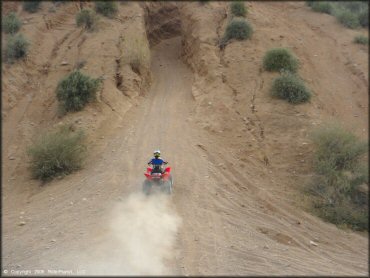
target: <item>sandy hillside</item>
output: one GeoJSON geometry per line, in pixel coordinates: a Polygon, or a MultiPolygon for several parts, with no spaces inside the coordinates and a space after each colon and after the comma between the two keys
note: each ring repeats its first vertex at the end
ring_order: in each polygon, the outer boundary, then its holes
{"type": "Polygon", "coordinates": [[[24,23],[20,31],[32,42],[27,59],[11,65],[3,64],[2,85],[3,167],[2,183],[3,269],[16,274],[23,270],[70,271],[74,274],[101,274],[250,275],[366,275],[368,271],[368,238],[366,234],[340,229],[304,211],[298,189],[312,176],[312,145],[307,136],[313,128],[335,119],[364,139],[368,138],[368,47],[352,44],[353,36],[367,31],[345,29],[331,16],[312,12],[303,2],[262,2],[248,2],[248,19],[254,27],[252,40],[240,42],[233,41],[223,49],[218,48],[218,42],[231,16],[226,2],[211,2],[204,5],[197,2],[135,3],[119,3],[119,13],[112,19],[100,17],[97,32],[87,32],[75,26],[75,16],[81,6],[76,2],[59,5],[54,12],[50,12],[51,2],[43,3],[40,11],[34,14],[23,11],[19,3],[7,2],[3,5],[3,14],[14,9],[24,23]],[[66,123],[72,123],[86,132],[89,156],[82,170],[44,185],[30,177],[26,148],[39,131],[66,123]],[[310,103],[294,106],[268,96],[271,81],[278,74],[261,71],[261,61],[266,50],[279,46],[290,48],[300,60],[300,74],[314,94],[310,103]],[[104,80],[96,102],[90,104],[82,111],[59,117],[55,89],[58,81],[82,63],[82,72],[104,80]],[[172,168],[175,183],[173,196],[154,195],[144,199],[140,192],[144,171],[152,151],[159,147],[172,168]],[[129,61],[135,52],[146,57],[140,69],[131,67],[129,61]]]}

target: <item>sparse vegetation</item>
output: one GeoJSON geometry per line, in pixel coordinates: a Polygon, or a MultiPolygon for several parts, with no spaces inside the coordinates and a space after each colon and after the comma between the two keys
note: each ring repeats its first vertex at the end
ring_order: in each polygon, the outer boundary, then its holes
{"type": "Polygon", "coordinates": [[[95,8],[96,12],[100,13],[105,16],[111,18],[116,14],[118,10],[117,3],[114,1],[95,1],[95,8]]]}
{"type": "Polygon", "coordinates": [[[9,34],[13,34],[17,32],[18,32],[21,27],[22,23],[19,18],[18,18],[14,12],[11,12],[4,17],[3,16],[2,23],[2,29],[5,33],[9,34]]]}
{"type": "Polygon", "coordinates": [[[289,72],[283,72],[281,76],[277,77],[273,82],[271,92],[272,96],[280,98],[286,100],[291,103],[296,104],[303,103],[309,101],[311,94],[309,90],[306,87],[303,81],[297,76],[289,72]]]}
{"type": "Polygon", "coordinates": [[[246,21],[243,19],[233,19],[228,25],[226,28],[225,34],[221,41],[221,44],[225,44],[231,39],[244,40],[249,38],[252,36],[253,30],[252,26],[246,21]]]}
{"type": "Polygon", "coordinates": [[[230,4],[231,11],[234,16],[236,16],[245,17],[247,10],[245,6],[244,2],[236,1],[230,4]]]}
{"type": "Polygon", "coordinates": [[[311,7],[314,11],[324,13],[331,14],[332,12],[332,7],[331,3],[324,1],[313,1],[313,4],[312,2],[311,7]]]}
{"type": "Polygon", "coordinates": [[[21,34],[16,34],[16,35],[9,37],[8,41],[7,42],[4,54],[5,58],[5,59],[8,63],[12,63],[16,60],[25,57],[27,53],[30,44],[29,43],[25,37],[21,34]]]}
{"type": "Polygon", "coordinates": [[[24,1],[23,5],[23,9],[26,11],[31,13],[35,13],[40,7],[41,1],[24,1]]]}
{"type": "Polygon", "coordinates": [[[366,45],[369,44],[369,40],[368,37],[366,37],[362,35],[359,35],[355,37],[354,40],[355,43],[362,44],[366,45]]]}
{"type": "Polygon", "coordinates": [[[65,176],[81,168],[85,156],[86,148],[83,141],[84,137],[83,132],[73,132],[71,126],[62,126],[56,131],[45,133],[43,134],[33,142],[32,146],[29,147],[27,151],[30,158],[30,167],[33,178],[39,179],[43,181],[47,181],[57,176],[65,176]]]}
{"type": "Polygon", "coordinates": [[[361,26],[364,27],[368,27],[369,23],[368,18],[368,3],[365,1],[306,1],[306,4],[314,10],[314,11],[327,13],[335,16],[340,23],[345,26],[353,29],[361,26]]]}
{"type": "Polygon", "coordinates": [[[90,9],[82,9],[76,16],[76,23],[78,27],[82,26],[86,29],[92,31],[96,29],[98,18],[95,12],[96,11],[94,11],[90,9]]]}
{"type": "Polygon", "coordinates": [[[363,161],[364,156],[368,151],[367,143],[361,141],[350,132],[346,131],[337,125],[331,125],[316,130],[312,135],[312,139],[316,146],[316,150],[314,160],[315,177],[310,184],[307,185],[306,190],[312,197],[312,203],[314,212],[323,218],[333,223],[340,225],[347,225],[356,230],[368,230],[368,165],[363,161]]]}
{"type": "Polygon", "coordinates": [[[282,48],[275,48],[266,52],[266,53],[263,59],[263,66],[265,70],[270,71],[279,71],[283,70],[293,72],[293,73],[297,71],[298,67],[298,60],[288,49],[282,48]]]}
{"type": "Polygon", "coordinates": [[[208,0],[199,0],[201,1],[197,1],[202,5],[204,5],[208,3],[210,1],[208,0]]]}
{"type": "Polygon", "coordinates": [[[356,16],[356,14],[350,11],[346,10],[345,10],[338,13],[337,16],[338,21],[343,25],[349,28],[354,29],[360,26],[360,24],[358,16],[356,16]]]}
{"type": "Polygon", "coordinates": [[[368,9],[364,9],[364,10],[360,12],[359,17],[358,15],[359,21],[361,26],[367,28],[369,27],[369,13],[368,9]]]}
{"type": "Polygon", "coordinates": [[[82,109],[88,102],[94,100],[96,97],[96,93],[99,87],[100,79],[94,79],[81,73],[79,70],[75,70],[70,74],[59,82],[56,90],[57,98],[60,103],[61,107],[65,112],[74,111],[78,111],[82,109]]]}

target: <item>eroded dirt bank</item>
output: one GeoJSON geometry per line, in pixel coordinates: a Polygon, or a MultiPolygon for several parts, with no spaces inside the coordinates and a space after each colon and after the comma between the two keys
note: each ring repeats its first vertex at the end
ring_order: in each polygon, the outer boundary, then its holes
{"type": "Polygon", "coordinates": [[[48,29],[41,14],[31,15],[19,12],[29,23],[23,27],[26,34],[41,45],[32,48],[27,61],[5,69],[3,75],[4,129],[3,173],[3,268],[85,268],[105,274],[250,275],[313,275],[362,275],[368,272],[367,237],[340,229],[300,210],[295,189],[309,177],[311,148],[307,136],[311,128],[336,116],[361,136],[367,135],[367,101],[366,52],[349,43],[355,31],[343,29],[327,16],[313,13],[301,3],[248,2],[249,19],[256,29],[252,41],[232,42],[222,52],[218,47],[218,41],[230,16],[226,3],[216,2],[201,6],[198,2],[180,3],[149,3],[119,5],[119,15],[113,20],[103,20],[98,33],[85,34],[74,27],[74,16],[78,9],[71,3],[57,11],[59,28],[48,29]],[[29,140],[38,129],[70,120],[88,131],[92,152],[83,170],[42,187],[30,178],[26,167],[24,151],[29,140]],[[260,62],[266,49],[277,45],[291,47],[302,61],[301,74],[315,93],[312,103],[293,107],[268,96],[269,84],[275,75],[262,72],[260,62]],[[104,75],[104,85],[98,103],[90,105],[83,111],[60,119],[56,117],[56,105],[53,92],[56,83],[81,58],[87,60],[85,71],[95,76],[104,75]],[[140,189],[146,163],[152,151],[159,147],[172,166],[175,180],[174,194],[159,207],[134,196],[140,189]],[[130,42],[141,41],[140,53],[145,56],[146,65],[138,68],[126,62],[130,42]],[[157,255],[159,259],[139,268],[140,252],[157,255]],[[152,225],[138,236],[127,226],[152,225]],[[164,220],[162,230],[149,221],[154,219],[164,220]],[[148,220],[146,212],[159,212],[148,220]],[[165,234],[163,241],[151,232],[165,234]],[[48,62],[48,73],[39,73],[48,62]],[[346,63],[345,59],[353,60],[359,67],[346,63]],[[17,226],[21,216],[27,225],[17,226]],[[323,47],[333,51],[326,57],[323,47]],[[70,62],[68,66],[60,66],[63,60],[70,62]],[[161,251],[153,254],[148,246],[161,251]],[[343,96],[332,101],[334,93],[343,96]],[[328,65],[338,69],[334,75],[328,65]],[[119,259],[126,256],[129,265],[119,259]],[[311,245],[310,241],[318,242],[318,246],[311,245]],[[315,55],[324,55],[319,61],[315,55]],[[7,160],[11,154],[15,160],[7,160]],[[154,241],[142,240],[153,237],[154,241]]]}

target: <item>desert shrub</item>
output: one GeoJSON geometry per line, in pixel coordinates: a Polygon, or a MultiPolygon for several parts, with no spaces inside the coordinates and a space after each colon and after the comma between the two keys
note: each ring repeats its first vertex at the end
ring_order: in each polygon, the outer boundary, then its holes
{"type": "Polygon", "coordinates": [[[81,168],[86,150],[83,140],[84,136],[82,132],[73,132],[69,126],[61,126],[58,130],[41,134],[33,143],[31,146],[29,146],[27,151],[30,158],[30,168],[33,178],[39,179],[44,181],[54,178],[52,177],[67,175],[81,168]]]}
{"type": "Polygon", "coordinates": [[[100,81],[99,79],[94,79],[81,73],[79,70],[76,70],[61,80],[58,84],[56,91],[57,98],[65,112],[72,111],[78,111],[82,109],[88,102],[94,100],[96,97],[96,93],[99,87],[100,81]]]}
{"type": "Polygon", "coordinates": [[[312,10],[323,13],[331,14],[332,10],[332,6],[330,2],[322,1],[315,1],[311,6],[312,10]]]}
{"type": "Polygon", "coordinates": [[[358,16],[354,13],[350,11],[346,10],[342,10],[344,11],[340,11],[336,16],[339,22],[343,25],[349,28],[354,29],[360,26],[360,24],[358,16]]]}
{"type": "Polygon", "coordinates": [[[365,1],[344,1],[340,3],[340,7],[341,5],[343,8],[348,10],[352,12],[359,12],[367,5],[365,1]]]}
{"type": "Polygon", "coordinates": [[[249,38],[252,36],[253,30],[252,26],[246,21],[243,19],[233,19],[228,25],[226,28],[225,34],[221,42],[223,44],[224,44],[231,39],[244,40],[249,38]]]}
{"type": "Polygon", "coordinates": [[[368,9],[369,8],[365,9],[361,12],[359,13],[358,18],[359,22],[362,27],[367,27],[365,28],[369,27],[369,14],[368,9]]]}
{"type": "Polygon", "coordinates": [[[263,59],[263,66],[265,70],[270,71],[279,71],[283,70],[287,71],[296,72],[298,68],[298,61],[296,57],[287,49],[283,48],[275,48],[266,52],[266,53],[263,59]]]}
{"type": "Polygon", "coordinates": [[[324,165],[329,165],[330,169],[337,171],[346,170],[354,170],[358,165],[360,157],[367,151],[367,145],[359,140],[355,135],[335,125],[329,126],[319,129],[312,134],[312,138],[317,147],[315,162],[318,173],[325,174],[326,168],[324,165]]]}
{"type": "Polygon", "coordinates": [[[305,1],[305,2],[307,6],[312,7],[316,1],[305,1]]]}
{"type": "Polygon", "coordinates": [[[19,18],[18,18],[14,12],[11,12],[4,17],[3,16],[2,23],[2,29],[5,33],[9,34],[13,34],[19,31],[20,27],[21,27],[22,23],[19,18]]]}
{"type": "Polygon", "coordinates": [[[25,1],[23,4],[23,9],[28,12],[33,13],[37,11],[40,7],[41,1],[25,1]]]}
{"type": "Polygon", "coordinates": [[[354,229],[361,230],[368,229],[368,197],[366,191],[360,190],[361,186],[368,184],[368,166],[364,166],[362,158],[368,151],[367,143],[361,141],[351,133],[343,129],[337,125],[330,125],[316,130],[312,133],[311,137],[316,146],[316,150],[314,156],[314,167],[316,175],[312,181],[307,187],[307,192],[313,196],[312,204],[315,212],[321,217],[333,223],[341,225],[348,225],[354,229]]]}
{"type": "Polygon", "coordinates": [[[335,16],[340,23],[345,26],[353,29],[359,27],[360,25],[364,27],[368,27],[368,3],[365,1],[306,1],[306,4],[314,10],[314,11],[327,13],[335,16]]]}
{"type": "Polygon", "coordinates": [[[230,5],[231,11],[233,15],[238,16],[245,17],[247,10],[243,2],[237,1],[236,2],[232,2],[230,5]]]}
{"type": "Polygon", "coordinates": [[[360,44],[365,44],[365,45],[369,43],[369,41],[368,37],[366,37],[362,35],[359,35],[354,38],[354,42],[360,44]]]}
{"type": "Polygon", "coordinates": [[[78,27],[82,26],[88,30],[94,30],[96,27],[97,22],[98,18],[95,12],[96,11],[94,11],[90,9],[82,9],[76,16],[76,23],[78,27]]]}
{"type": "Polygon", "coordinates": [[[100,13],[105,16],[108,17],[112,18],[117,12],[118,11],[117,4],[115,1],[95,1],[95,8],[96,12],[100,13]]]}
{"type": "Polygon", "coordinates": [[[24,57],[27,53],[29,47],[29,43],[27,39],[21,34],[17,34],[17,35],[12,36],[8,39],[5,50],[4,55],[5,55],[5,59],[8,63],[12,63],[16,60],[24,57]]]}
{"type": "Polygon", "coordinates": [[[311,95],[310,91],[306,87],[303,81],[297,76],[289,72],[283,72],[281,76],[277,77],[273,82],[271,93],[272,96],[280,98],[286,100],[291,103],[296,104],[306,102],[310,99],[311,95]]]}

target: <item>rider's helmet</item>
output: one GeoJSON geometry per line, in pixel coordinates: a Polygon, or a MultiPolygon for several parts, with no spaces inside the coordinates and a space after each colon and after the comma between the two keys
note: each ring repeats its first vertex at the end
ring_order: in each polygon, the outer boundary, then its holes
{"type": "Polygon", "coordinates": [[[156,158],[160,157],[160,153],[161,155],[160,150],[155,150],[154,153],[154,157],[156,158]]]}

